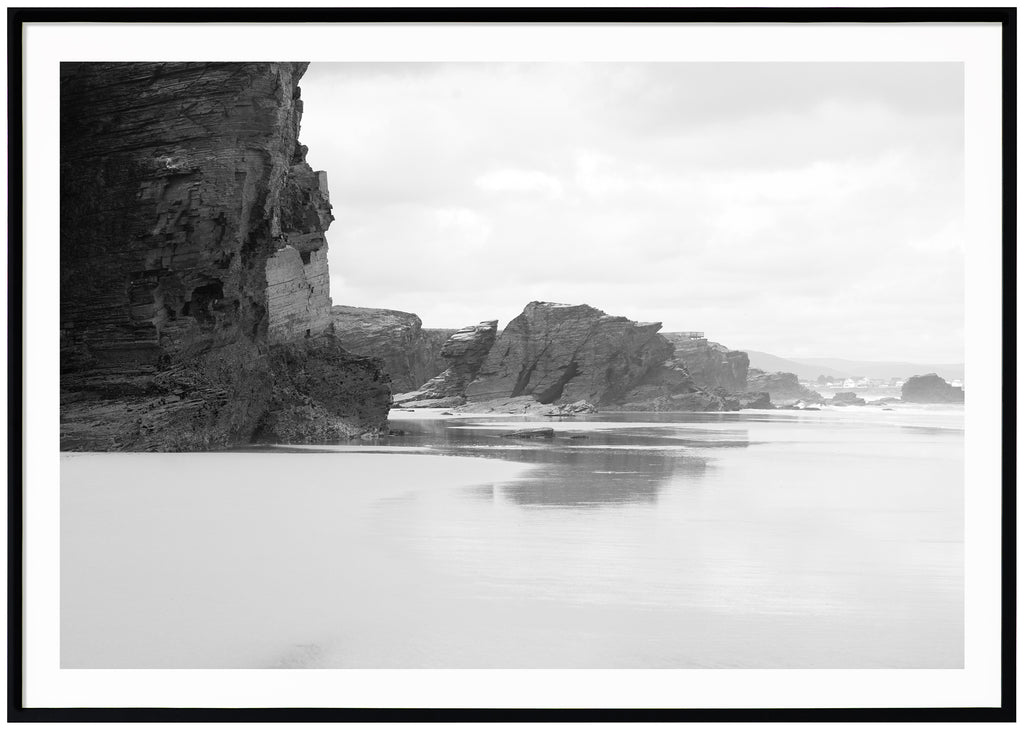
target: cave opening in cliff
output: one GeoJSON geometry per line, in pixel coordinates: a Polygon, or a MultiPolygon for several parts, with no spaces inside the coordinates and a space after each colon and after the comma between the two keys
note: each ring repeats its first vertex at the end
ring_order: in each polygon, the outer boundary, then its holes
{"type": "Polygon", "coordinates": [[[540,402],[546,404],[554,402],[561,397],[565,387],[569,381],[581,373],[576,361],[572,360],[555,383],[540,393],[536,395],[536,399],[540,402]]]}
{"type": "Polygon", "coordinates": [[[217,303],[224,297],[223,288],[223,282],[216,280],[210,283],[198,287],[193,291],[189,301],[183,308],[183,314],[193,316],[198,322],[205,323],[213,321],[213,310],[217,303]]]}

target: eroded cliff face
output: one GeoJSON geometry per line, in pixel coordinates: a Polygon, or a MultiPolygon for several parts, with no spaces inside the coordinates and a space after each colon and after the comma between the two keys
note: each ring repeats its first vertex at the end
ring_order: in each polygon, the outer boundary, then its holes
{"type": "Polygon", "coordinates": [[[818,393],[800,384],[796,375],[792,373],[780,372],[773,372],[769,373],[755,368],[750,368],[747,377],[747,390],[753,393],[769,393],[773,403],[780,404],[792,403],[798,400],[813,403],[822,403],[825,399],[818,393]]]}
{"type": "Polygon", "coordinates": [[[605,410],[638,411],[726,411],[739,409],[739,404],[726,398],[724,392],[713,392],[699,385],[686,369],[678,364],[675,360],[670,359],[664,363],[651,368],[642,380],[625,394],[620,403],[605,406],[605,410]]]}
{"type": "Polygon", "coordinates": [[[686,333],[661,333],[674,346],[673,359],[687,371],[697,385],[707,389],[721,388],[730,393],[738,393],[746,390],[746,380],[750,361],[746,352],[731,350],[720,344],[703,338],[695,338],[686,333]]]}
{"type": "Polygon", "coordinates": [[[475,379],[465,391],[470,402],[528,395],[542,403],[587,401],[596,405],[618,402],[656,364],[663,362],[671,354],[672,346],[657,334],[661,323],[636,323],[624,317],[611,316],[589,305],[569,305],[546,302],[531,302],[501,333],[475,379]]]}
{"type": "Polygon", "coordinates": [[[273,342],[287,342],[324,333],[331,325],[331,302],[325,232],[333,219],[330,206],[325,172],[314,172],[305,159],[306,147],[298,144],[280,195],[280,231],[275,242],[278,249],[267,259],[266,268],[268,315],[268,337],[273,342]]]}
{"type": "Polygon", "coordinates": [[[384,426],[390,396],[386,378],[375,361],[342,356],[320,342],[330,326],[325,231],[331,219],[324,176],[312,171],[297,140],[301,110],[298,85],[305,63],[78,63],[61,65],[61,444],[64,449],[193,450],[248,442],[280,414],[308,406],[306,426],[289,427],[290,440],[315,439],[326,433],[353,435],[384,426]],[[307,351],[326,369],[341,368],[334,380],[349,390],[330,397],[291,370],[298,353],[307,351]]]}
{"type": "Polygon", "coordinates": [[[497,329],[497,320],[489,320],[460,329],[451,334],[440,350],[440,357],[449,365],[446,369],[414,391],[394,395],[395,405],[409,404],[414,407],[446,407],[465,404],[465,394],[469,385],[479,373],[496,339],[497,329]]]}
{"type": "Polygon", "coordinates": [[[447,366],[441,352],[445,342],[456,330],[439,330],[423,329],[421,319],[413,313],[394,310],[335,305],[331,310],[332,332],[342,346],[353,353],[380,358],[383,362],[395,392],[410,391],[439,373],[447,366]]]}

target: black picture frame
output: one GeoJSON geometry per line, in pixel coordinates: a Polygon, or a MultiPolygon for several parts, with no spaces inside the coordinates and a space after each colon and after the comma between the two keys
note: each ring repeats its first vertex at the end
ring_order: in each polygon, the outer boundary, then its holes
{"type": "Polygon", "coordinates": [[[1016,718],[1015,676],[1016,552],[1016,281],[1016,9],[1011,7],[969,8],[281,8],[66,8],[8,8],[8,206],[8,399],[8,722],[675,722],[877,722],[1013,722],[1016,718]],[[70,23],[594,23],[999,23],[1002,36],[1002,264],[1004,274],[1002,340],[1003,362],[1002,478],[1001,653],[1000,704],[992,707],[756,708],[485,708],[309,708],[27,707],[23,705],[23,532],[24,486],[22,425],[26,407],[23,390],[24,323],[23,280],[23,121],[24,27],[26,23],[70,23]]]}

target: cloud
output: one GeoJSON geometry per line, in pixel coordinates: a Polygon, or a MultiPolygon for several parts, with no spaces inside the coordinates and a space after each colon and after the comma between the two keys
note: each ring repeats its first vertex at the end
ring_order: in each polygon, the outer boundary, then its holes
{"type": "Polygon", "coordinates": [[[476,179],[476,185],[483,190],[494,193],[510,193],[539,194],[549,198],[560,198],[563,193],[563,185],[558,179],[541,171],[504,168],[487,172],[476,179]]]}
{"type": "Polygon", "coordinates": [[[790,355],[957,361],[962,353],[963,299],[963,74],[959,64],[313,64],[302,83],[305,108],[301,136],[314,166],[328,171],[336,219],[329,233],[334,301],[415,311],[428,326],[454,327],[488,318],[511,319],[532,299],[590,303],[614,314],[664,322],[666,329],[702,329],[728,344],[790,355]]]}

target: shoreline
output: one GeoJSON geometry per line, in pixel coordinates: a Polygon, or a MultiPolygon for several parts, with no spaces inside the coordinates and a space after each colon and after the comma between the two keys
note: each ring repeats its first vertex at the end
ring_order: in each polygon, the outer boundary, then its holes
{"type": "Polygon", "coordinates": [[[888,403],[875,405],[871,400],[863,405],[843,405],[822,404],[807,408],[778,407],[771,409],[742,409],[735,411],[689,411],[601,410],[588,414],[549,415],[534,413],[511,412],[463,413],[447,408],[392,408],[388,414],[388,421],[448,420],[461,419],[517,418],[529,421],[557,423],[579,421],[581,416],[638,415],[680,414],[699,415],[779,415],[809,413],[850,413],[855,414],[888,412],[899,413],[928,413],[961,412],[965,409],[963,403],[888,403]]]}

